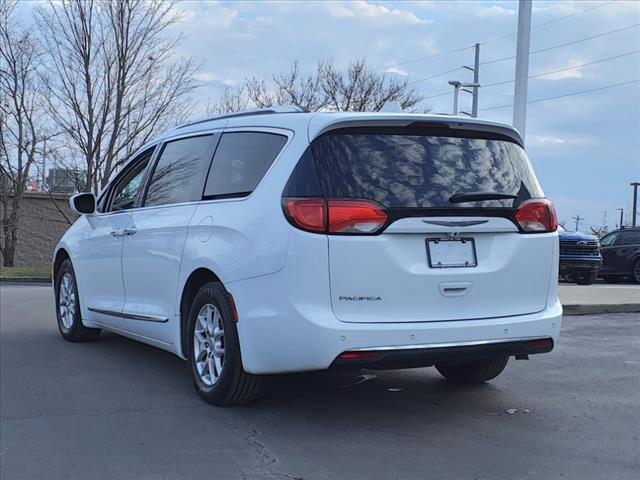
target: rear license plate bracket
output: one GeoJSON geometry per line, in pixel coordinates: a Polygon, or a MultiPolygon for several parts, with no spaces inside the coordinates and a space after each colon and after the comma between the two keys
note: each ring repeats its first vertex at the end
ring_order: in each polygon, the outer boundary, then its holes
{"type": "Polygon", "coordinates": [[[426,239],[426,247],[429,267],[434,268],[454,268],[477,267],[477,259],[474,238],[468,238],[448,237],[446,238],[430,238],[426,239]]]}

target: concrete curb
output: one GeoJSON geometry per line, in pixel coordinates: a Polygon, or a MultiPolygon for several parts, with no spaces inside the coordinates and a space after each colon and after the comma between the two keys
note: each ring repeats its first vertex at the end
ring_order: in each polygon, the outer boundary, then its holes
{"type": "MultiPolygon", "coordinates": [[[[640,303],[623,303],[619,304],[563,304],[563,314],[569,316],[602,314],[617,313],[640,313],[640,303]]],[[[13,278],[0,278],[0,284],[28,285],[51,285],[51,279],[44,277],[15,277],[13,278]]]]}
{"type": "Polygon", "coordinates": [[[0,277],[0,284],[44,284],[51,285],[51,279],[46,277],[0,277]]]}
{"type": "Polygon", "coordinates": [[[621,313],[633,313],[640,312],[640,303],[624,303],[620,304],[568,304],[570,305],[563,304],[563,315],[589,315],[598,314],[621,313]]]}

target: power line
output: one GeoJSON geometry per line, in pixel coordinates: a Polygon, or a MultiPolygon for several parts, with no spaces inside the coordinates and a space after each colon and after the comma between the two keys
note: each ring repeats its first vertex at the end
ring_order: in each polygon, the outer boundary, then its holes
{"type": "Polygon", "coordinates": [[[445,56],[454,53],[465,51],[474,48],[474,46],[467,46],[432,55],[424,57],[417,58],[404,61],[387,64],[377,68],[376,70],[386,69],[389,68],[404,65],[411,63],[415,63],[421,61],[428,60],[445,56]]]}
{"type": "MultiPolygon", "coordinates": [[[[640,82],[640,79],[633,80],[604,86],[586,90],[560,95],[533,100],[526,102],[529,104],[548,101],[562,98],[567,97],[585,94],[607,89],[628,85],[640,82]]],[[[499,109],[511,107],[514,105],[512,104],[505,105],[495,106],[479,109],[483,111],[499,109]]]]}
{"type": "Polygon", "coordinates": [[[407,85],[411,85],[431,79],[439,77],[456,71],[461,69],[463,67],[457,67],[452,69],[423,78],[409,82],[408,81],[407,85]]]}
{"type": "MultiPolygon", "coordinates": [[[[536,78],[545,76],[570,70],[584,67],[628,56],[635,54],[640,53],[640,49],[629,52],[601,59],[595,60],[594,61],[560,69],[538,73],[529,76],[528,78],[536,78]]],[[[513,83],[514,79],[503,81],[490,83],[481,85],[483,89],[489,87],[513,83]]],[[[434,95],[430,95],[424,98],[426,100],[443,96],[450,95],[454,92],[451,89],[434,95]]]]}
{"type": "MultiPolygon", "coordinates": [[[[475,45],[470,45],[427,56],[386,64],[375,69],[378,70],[409,64],[441,57],[455,53],[473,49],[475,45]]],[[[554,23],[601,8],[615,2],[615,0],[612,0],[605,3],[558,18],[532,26],[532,30],[540,28],[554,23]]],[[[483,45],[496,42],[503,39],[512,37],[517,35],[517,31],[500,37],[489,39],[479,44],[483,45]]]]}
{"type": "MultiPolygon", "coordinates": [[[[532,30],[544,27],[551,24],[576,16],[598,9],[611,4],[617,0],[612,0],[605,3],[583,10],[569,14],[565,16],[554,19],[532,26],[532,30]]],[[[480,43],[482,45],[493,43],[500,40],[516,36],[517,32],[516,32],[488,40],[480,43]]]]}
{"type": "MultiPolygon", "coordinates": [[[[601,63],[624,57],[639,53],[640,49],[638,49],[633,51],[622,54],[601,59],[573,66],[555,70],[543,72],[531,75],[527,78],[536,78],[571,70],[601,63]]],[[[512,83],[515,81],[513,80],[509,80],[484,84],[481,86],[484,88],[501,85],[512,83]]],[[[430,96],[425,98],[431,98],[430,96]]]]}
{"type": "MultiPolygon", "coordinates": [[[[556,45],[542,49],[537,50],[530,52],[530,56],[536,54],[553,50],[567,46],[574,45],[586,41],[598,38],[616,33],[633,28],[638,27],[640,23],[637,23],[632,25],[609,31],[598,34],[573,41],[561,44],[556,45]]],[[[517,56],[509,56],[479,63],[482,65],[486,65],[500,62],[508,60],[515,59],[517,56]]]]}

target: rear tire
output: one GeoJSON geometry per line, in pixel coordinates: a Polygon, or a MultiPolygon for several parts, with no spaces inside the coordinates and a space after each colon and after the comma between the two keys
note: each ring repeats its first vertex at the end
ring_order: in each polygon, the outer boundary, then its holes
{"type": "Polygon", "coordinates": [[[632,279],[633,279],[635,283],[639,283],[640,285],[640,258],[634,262],[632,272],[632,279]]]}
{"type": "Polygon", "coordinates": [[[436,364],[435,366],[439,373],[444,376],[447,380],[457,383],[470,384],[480,383],[488,381],[498,376],[503,371],[507,364],[509,356],[502,356],[489,359],[475,361],[462,364],[436,364]]]}
{"type": "Polygon", "coordinates": [[[589,274],[584,274],[576,275],[575,278],[575,282],[579,285],[590,285],[594,283],[596,281],[597,277],[597,273],[591,273],[589,274]]]}
{"type": "Polygon", "coordinates": [[[101,329],[89,328],[85,327],[82,323],[80,304],[80,299],[78,293],[76,277],[70,259],[66,259],[59,268],[55,278],[55,304],[58,327],[61,334],[64,339],[71,342],[89,342],[95,340],[101,333],[101,329]]]}
{"type": "Polygon", "coordinates": [[[201,287],[195,297],[190,308],[188,333],[189,357],[194,386],[199,396],[207,402],[217,406],[242,405],[251,402],[259,391],[260,377],[248,373],[243,370],[238,334],[232,308],[226,291],[220,283],[210,282],[201,287]]]}

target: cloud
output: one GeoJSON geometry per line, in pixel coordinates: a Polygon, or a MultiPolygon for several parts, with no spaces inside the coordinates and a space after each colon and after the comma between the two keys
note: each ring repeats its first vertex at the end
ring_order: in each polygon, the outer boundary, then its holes
{"type": "Polygon", "coordinates": [[[516,10],[505,8],[497,5],[493,5],[489,7],[474,7],[477,16],[481,18],[498,17],[503,17],[514,16],[517,14],[516,10]]]}
{"type": "Polygon", "coordinates": [[[381,21],[386,23],[423,24],[432,23],[428,20],[420,19],[416,14],[411,11],[388,7],[384,5],[371,3],[364,0],[359,0],[353,2],[343,3],[327,2],[326,6],[329,13],[336,18],[365,18],[374,19],[379,22],[381,21]]]}
{"type": "MultiPolygon", "coordinates": [[[[593,75],[588,75],[583,71],[584,67],[580,67],[576,68],[570,68],[572,69],[537,77],[542,80],[561,80],[570,79],[593,78],[593,75]]],[[[576,67],[589,62],[590,61],[574,58],[568,61],[565,65],[556,67],[545,68],[544,71],[562,70],[564,68],[576,67]]]]}
{"type": "Polygon", "coordinates": [[[398,74],[396,75],[407,76],[410,74],[406,71],[401,69],[396,66],[389,66],[385,71],[385,73],[398,74]]]}
{"type": "Polygon", "coordinates": [[[556,147],[566,145],[566,146],[592,143],[593,139],[586,136],[574,136],[565,134],[561,136],[557,135],[528,135],[527,140],[528,146],[537,147],[556,147]]]}

